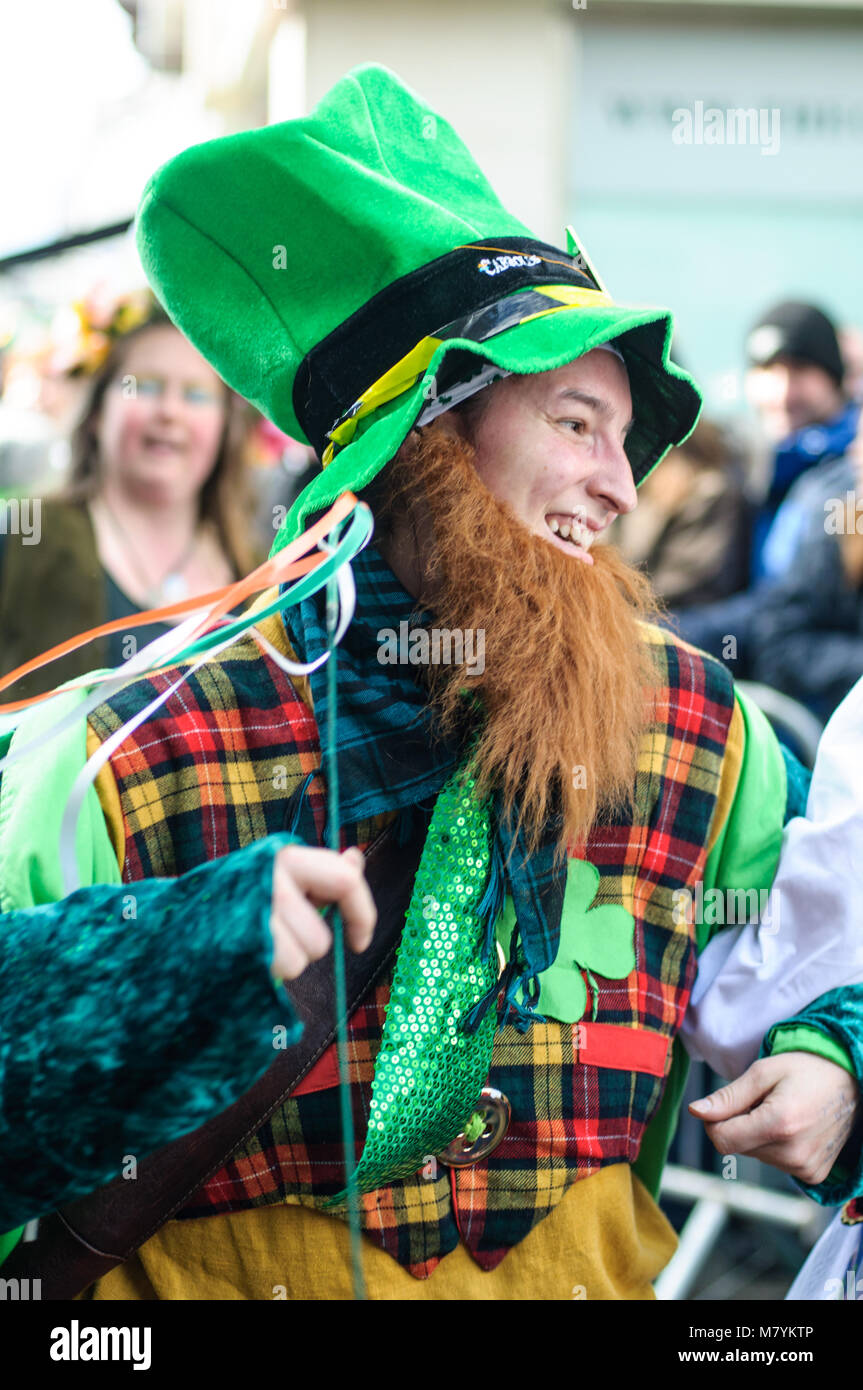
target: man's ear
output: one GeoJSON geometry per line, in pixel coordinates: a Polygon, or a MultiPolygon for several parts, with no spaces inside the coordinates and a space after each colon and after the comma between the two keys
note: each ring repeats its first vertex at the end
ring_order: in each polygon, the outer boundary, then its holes
{"type": "Polygon", "coordinates": [[[450,437],[463,440],[467,438],[466,423],[457,410],[449,410],[436,417],[433,423],[442,433],[450,437]]]}

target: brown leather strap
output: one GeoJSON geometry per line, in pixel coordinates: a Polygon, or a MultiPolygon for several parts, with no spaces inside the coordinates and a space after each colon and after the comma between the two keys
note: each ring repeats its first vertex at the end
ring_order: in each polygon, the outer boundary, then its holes
{"type": "MultiPolygon", "coordinates": [[[[261,1078],[229,1108],[193,1132],[156,1151],[138,1165],[136,1180],[120,1178],[41,1220],[35,1241],[20,1242],[3,1264],[2,1277],[40,1279],[42,1299],[71,1299],[128,1257],[172,1217],[288,1097],[335,1038],[336,1026],[332,954],[310,965],[297,980],[285,984],[305,1026],[297,1045],[284,1050],[261,1078]]],[[[366,874],[378,909],[378,920],[372,944],[361,956],[345,950],[348,1017],[391,963],[397,949],[425,837],[425,826],[415,817],[416,829],[409,842],[399,848],[393,826],[384,830],[367,852],[366,874]]]]}

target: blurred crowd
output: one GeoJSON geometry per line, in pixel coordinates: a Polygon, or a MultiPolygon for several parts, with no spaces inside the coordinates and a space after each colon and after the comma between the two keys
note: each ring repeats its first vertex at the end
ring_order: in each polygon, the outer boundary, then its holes
{"type": "Polygon", "coordinates": [[[768,309],[753,326],[746,339],[746,393],[757,417],[758,435],[743,441],[738,433],[702,417],[688,441],[670,454],[641,488],[639,508],[616,522],[610,533],[630,561],[645,566],[668,610],[668,623],[682,637],[727,663],[736,678],[759,682],[799,702],[823,723],[863,673],[863,433],[860,421],[863,396],[863,343],[856,329],[841,331],[817,305],[787,300],[768,309]]]}
{"type": "MultiPolygon", "coordinates": [[[[274,527],[317,462],[311,450],[283,435],[227,388],[146,291],[106,303],[97,296],[65,313],[66,332],[27,364],[39,386],[26,412],[15,406],[15,391],[0,394],[0,602],[0,676],[55,644],[114,619],[126,619],[121,628],[16,683],[15,699],[35,694],[99,666],[117,665],[166,629],[164,624],[135,625],[143,611],[212,591],[249,572],[268,554],[274,527]],[[19,499],[41,497],[39,545],[13,510],[19,499]]],[[[667,621],[681,636],[725,662],[737,678],[757,681],[797,701],[823,722],[863,673],[863,505],[863,430],[863,338],[855,329],[840,330],[816,305],[788,300],[769,309],[754,323],[746,341],[746,393],[758,424],[755,436],[705,418],[641,487],[639,508],[616,522],[609,535],[630,561],[646,568],[667,609],[667,621]]],[[[22,362],[6,353],[6,386],[22,362]]]]}

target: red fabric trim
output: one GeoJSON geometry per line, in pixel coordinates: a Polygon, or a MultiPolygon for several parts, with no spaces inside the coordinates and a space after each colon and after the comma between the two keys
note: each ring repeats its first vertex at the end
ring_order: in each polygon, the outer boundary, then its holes
{"type": "Polygon", "coordinates": [[[573,1026],[579,1059],[582,1064],[643,1073],[661,1077],[665,1075],[665,1064],[670,1040],[668,1036],[655,1031],[608,1023],[581,1023],[573,1026]]]}
{"type": "Polygon", "coordinates": [[[291,1092],[292,1097],[308,1094],[325,1090],[338,1086],[339,1080],[337,1049],[336,1043],[332,1043],[314,1065],[307,1075],[291,1092]]]}
{"type": "MultiPolygon", "coordinates": [[[[646,1073],[660,1077],[664,1075],[669,1040],[667,1036],[653,1031],[620,1025],[599,1023],[583,1023],[574,1026],[579,1062],[586,1065],[646,1073]]],[[[291,1093],[294,1097],[326,1090],[339,1085],[337,1048],[334,1042],[322,1055],[304,1079],[291,1093]]]]}

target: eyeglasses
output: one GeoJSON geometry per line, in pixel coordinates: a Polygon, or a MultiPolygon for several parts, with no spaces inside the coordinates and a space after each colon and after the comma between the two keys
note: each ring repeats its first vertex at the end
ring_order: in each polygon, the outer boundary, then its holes
{"type": "MultiPolygon", "coordinates": [[[[162,397],[168,389],[169,383],[165,378],[151,375],[135,375],[130,373],[118,375],[112,384],[126,399],[154,399],[162,397]]],[[[222,394],[216,390],[199,383],[186,383],[182,388],[183,400],[190,405],[203,407],[222,404],[222,394]]]]}

